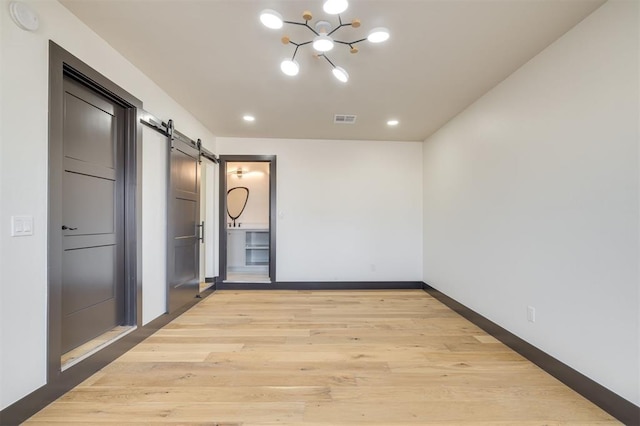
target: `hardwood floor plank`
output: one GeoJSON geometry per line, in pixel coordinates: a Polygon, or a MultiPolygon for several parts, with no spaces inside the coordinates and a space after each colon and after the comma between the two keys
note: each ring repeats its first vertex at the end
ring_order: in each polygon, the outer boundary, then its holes
{"type": "Polygon", "coordinates": [[[161,403],[192,403],[231,402],[242,403],[246,401],[259,402],[285,402],[294,398],[299,402],[305,402],[328,401],[332,400],[331,389],[326,386],[270,386],[200,387],[197,392],[185,387],[142,387],[102,386],[77,388],[60,398],[60,402],[92,403],[101,402],[108,404],[115,402],[124,402],[131,404],[156,402],[161,403]]]}
{"type": "Polygon", "coordinates": [[[389,395],[393,395],[396,399],[408,402],[433,401],[492,401],[498,399],[510,399],[519,400],[533,398],[538,400],[572,398],[576,395],[569,389],[562,385],[543,385],[531,386],[507,385],[493,386],[473,384],[453,385],[444,384],[437,386],[425,386],[419,385],[375,386],[335,387],[331,389],[331,397],[333,401],[347,401],[379,403],[384,403],[389,400],[389,395]]]}
{"type": "Polygon", "coordinates": [[[189,352],[196,352],[209,353],[214,352],[218,353],[237,352],[243,348],[244,344],[240,343],[233,344],[207,343],[193,343],[186,346],[182,343],[176,343],[163,341],[155,343],[146,340],[130,351],[131,353],[150,352],[184,352],[187,347],[189,352]]]}
{"type": "Polygon", "coordinates": [[[531,400],[524,408],[520,402],[512,400],[476,401],[425,401],[409,402],[392,399],[385,404],[373,404],[365,402],[323,402],[308,404],[304,416],[304,422],[355,422],[371,424],[386,424],[397,421],[400,416],[406,423],[423,424],[425,418],[432,422],[447,421],[455,421],[462,422],[466,419],[476,419],[481,418],[487,421],[502,421],[517,424],[533,417],[538,418],[542,422],[554,420],[563,421],[585,422],[590,420],[603,421],[609,419],[608,415],[598,410],[576,402],[558,402],[554,400],[531,400]]]}
{"type": "Polygon", "coordinates": [[[209,336],[216,337],[224,337],[228,336],[237,337],[259,337],[263,335],[274,336],[282,336],[286,337],[295,336],[308,337],[310,334],[310,330],[306,329],[244,329],[240,330],[228,329],[216,329],[206,328],[204,329],[190,328],[186,330],[182,329],[164,329],[157,332],[155,336],[162,337],[182,336],[197,337],[205,337],[209,336]]]}
{"type": "Polygon", "coordinates": [[[191,387],[195,393],[199,387],[236,386],[244,387],[249,386],[327,386],[345,384],[356,385],[356,377],[352,374],[317,373],[313,374],[298,372],[294,374],[290,372],[286,375],[276,372],[264,372],[248,374],[233,373],[229,372],[223,373],[198,373],[179,371],[175,372],[157,372],[152,376],[141,377],[136,374],[109,374],[97,381],[94,386],[123,386],[136,387],[140,386],[147,387],[151,386],[168,387],[191,387]]]}
{"type": "MultiPolygon", "coordinates": [[[[175,343],[183,345],[202,344],[240,344],[244,345],[247,341],[247,337],[235,336],[184,336],[180,335],[172,336],[157,336],[154,334],[144,341],[150,344],[161,343],[175,343]]],[[[251,342],[257,344],[262,344],[281,345],[287,342],[287,336],[275,337],[267,336],[257,337],[255,336],[251,338],[251,342]]]]}
{"type": "Polygon", "coordinates": [[[619,424],[615,419],[421,290],[371,291],[218,291],[34,416],[26,423],[63,425],[102,424],[125,425],[214,425],[223,426],[310,425],[320,426],[359,425],[469,425],[486,426],[515,425],[598,426],[619,424]]]}
{"type": "Polygon", "coordinates": [[[242,404],[217,402],[197,403],[138,403],[134,404],[122,403],[97,404],[66,402],[59,402],[48,407],[29,421],[36,422],[63,422],[72,423],[90,420],[96,424],[105,423],[117,423],[130,421],[134,417],[138,421],[150,424],[157,424],[166,421],[207,422],[215,424],[251,421],[263,421],[275,423],[286,421],[302,422],[305,403],[275,402],[246,402],[242,404]]]}

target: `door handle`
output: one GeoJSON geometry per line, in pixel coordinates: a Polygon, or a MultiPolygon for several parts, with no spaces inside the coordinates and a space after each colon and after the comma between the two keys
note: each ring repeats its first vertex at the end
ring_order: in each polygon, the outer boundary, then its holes
{"type": "Polygon", "coordinates": [[[76,230],[79,228],[75,227],[68,227],[64,225],[62,226],[62,230],[76,230]]]}
{"type": "Polygon", "coordinates": [[[203,220],[200,225],[196,225],[197,228],[199,228],[199,235],[200,233],[198,240],[200,240],[202,244],[203,242],[204,244],[204,239],[205,223],[203,220]]]}

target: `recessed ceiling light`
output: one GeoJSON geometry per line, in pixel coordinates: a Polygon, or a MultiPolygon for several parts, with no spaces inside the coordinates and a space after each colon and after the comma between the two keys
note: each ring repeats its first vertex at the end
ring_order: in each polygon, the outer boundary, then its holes
{"type": "Polygon", "coordinates": [[[251,115],[245,115],[244,114],[243,119],[248,122],[253,122],[255,121],[255,117],[251,115]]]}
{"type": "Polygon", "coordinates": [[[399,121],[394,119],[392,120],[387,121],[387,125],[390,126],[397,126],[399,123],[399,121]]]}

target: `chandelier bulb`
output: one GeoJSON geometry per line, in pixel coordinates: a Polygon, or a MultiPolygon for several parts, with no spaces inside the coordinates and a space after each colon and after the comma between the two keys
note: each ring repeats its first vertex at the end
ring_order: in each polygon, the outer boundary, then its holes
{"type": "Polygon", "coordinates": [[[351,23],[351,26],[354,28],[359,28],[361,25],[361,21],[358,19],[353,19],[351,23]]]}
{"type": "Polygon", "coordinates": [[[326,35],[321,35],[316,37],[315,37],[312,45],[315,50],[319,52],[327,52],[332,50],[334,46],[334,42],[332,38],[326,35]]]}
{"type": "Polygon", "coordinates": [[[336,79],[343,83],[344,83],[348,82],[349,78],[349,74],[347,72],[344,68],[338,66],[333,68],[332,72],[336,79]]]}
{"type": "Polygon", "coordinates": [[[281,38],[281,42],[286,45],[288,45],[290,42],[290,37],[286,35],[281,38]]]}
{"type": "Polygon", "coordinates": [[[282,16],[277,12],[271,9],[266,9],[261,12],[260,17],[261,22],[268,28],[273,29],[279,29],[283,27],[284,22],[282,16]]]}
{"type": "Polygon", "coordinates": [[[367,38],[369,42],[376,43],[380,43],[385,41],[389,39],[390,35],[388,29],[382,27],[378,27],[371,30],[367,38]]]}
{"type": "Polygon", "coordinates": [[[303,15],[302,16],[305,21],[309,21],[313,19],[313,16],[311,12],[309,11],[304,11],[303,15]]]}
{"type": "Polygon", "coordinates": [[[326,13],[336,15],[334,14],[339,14],[345,11],[348,7],[348,0],[326,0],[323,5],[323,9],[326,13]]]}
{"type": "Polygon", "coordinates": [[[289,76],[296,76],[299,72],[299,65],[297,61],[293,60],[286,59],[281,62],[281,71],[285,74],[289,76]]]}

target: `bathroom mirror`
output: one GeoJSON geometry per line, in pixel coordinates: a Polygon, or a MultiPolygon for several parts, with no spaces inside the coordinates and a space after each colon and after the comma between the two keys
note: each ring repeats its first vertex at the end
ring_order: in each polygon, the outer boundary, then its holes
{"type": "Polygon", "coordinates": [[[244,210],[246,206],[248,200],[249,194],[249,189],[246,187],[236,187],[228,190],[227,193],[227,211],[228,215],[233,221],[233,227],[237,226],[236,225],[236,220],[240,217],[244,210]]]}

